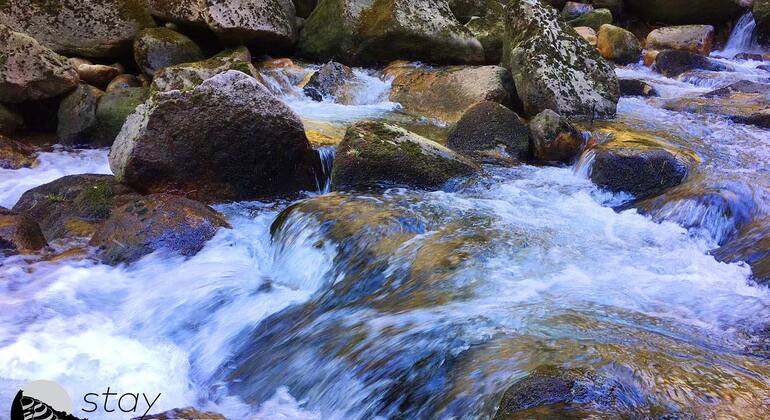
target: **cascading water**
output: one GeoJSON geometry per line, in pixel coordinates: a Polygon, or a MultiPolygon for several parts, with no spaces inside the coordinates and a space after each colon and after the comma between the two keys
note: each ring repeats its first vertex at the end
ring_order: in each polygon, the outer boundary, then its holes
{"type": "Polygon", "coordinates": [[[756,23],[753,15],[751,11],[747,11],[736,23],[734,28],[723,50],[714,52],[713,54],[721,57],[732,58],[741,53],[763,53],[764,49],[759,45],[758,38],[756,31],[756,23]]]}

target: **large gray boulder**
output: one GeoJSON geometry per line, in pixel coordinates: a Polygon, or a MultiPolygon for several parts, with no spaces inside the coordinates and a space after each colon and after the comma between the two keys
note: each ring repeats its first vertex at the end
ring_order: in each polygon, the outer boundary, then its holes
{"type": "Polygon", "coordinates": [[[560,19],[556,11],[543,5],[537,0],[513,0],[506,11],[506,38],[503,53],[503,65],[511,70],[518,94],[528,115],[533,116],[546,109],[550,109],[565,117],[601,118],[614,116],[620,95],[618,83],[613,66],[606,61],[568,25],[560,19]]]}
{"type": "Polygon", "coordinates": [[[508,155],[517,158],[529,158],[529,129],[527,123],[520,118],[515,112],[498,103],[489,101],[482,101],[469,108],[458,122],[450,130],[447,140],[447,147],[460,152],[476,155],[487,155],[502,147],[508,155]]]}
{"type": "Polygon", "coordinates": [[[252,199],[296,192],[303,189],[316,189],[316,174],[321,175],[319,155],[309,145],[300,118],[255,79],[238,71],[229,71],[213,77],[191,90],[162,92],[157,93],[128,118],[110,151],[110,165],[117,179],[144,193],[165,192],[176,192],[207,201],[252,199]]]}
{"type": "Polygon", "coordinates": [[[453,15],[446,0],[395,0],[383,3],[366,0],[325,0],[320,2],[308,19],[300,36],[299,47],[302,54],[316,60],[334,60],[354,65],[386,63],[396,59],[415,60],[436,63],[483,63],[484,52],[481,44],[453,15]]]}
{"type": "Polygon", "coordinates": [[[242,55],[238,49],[215,56],[209,59],[195,62],[180,64],[164,68],[156,72],[152,85],[152,90],[161,91],[191,89],[199,85],[204,81],[217,75],[230,71],[238,71],[253,77],[257,77],[258,73],[254,66],[247,60],[244,60],[242,55]]]}
{"type": "Polygon", "coordinates": [[[17,103],[52,98],[75,88],[80,80],[75,68],[63,57],[50,50],[28,35],[10,30],[7,26],[0,24],[0,102],[17,103]]]}
{"type": "Polygon", "coordinates": [[[287,48],[296,42],[296,29],[295,6],[291,0],[149,0],[150,9],[153,15],[165,20],[183,24],[210,28],[225,42],[237,44],[245,44],[257,43],[261,49],[276,50],[287,48]]]}
{"type": "Polygon", "coordinates": [[[26,33],[60,54],[90,57],[116,56],[128,50],[133,39],[141,29],[155,25],[144,0],[8,0],[0,2],[0,23],[10,26],[13,30],[26,33]]]}
{"type": "Polygon", "coordinates": [[[62,101],[59,107],[58,114],[58,120],[57,135],[59,143],[69,145],[83,145],[91,143],[91,132],[96,122],[96,112],[98,103],[104,92],[92,86],[82,83],[78,87],[66,96],[62,101]]]}
{"type": "Polygon", "coordinates": [[[140,32],[133,44],[134,57],[137,64],[144,73],[151,76],[158,70],[169,66],[203,60],[204,54],[198,45],[188,37],[168,28],[149,28],[140,32]]]}

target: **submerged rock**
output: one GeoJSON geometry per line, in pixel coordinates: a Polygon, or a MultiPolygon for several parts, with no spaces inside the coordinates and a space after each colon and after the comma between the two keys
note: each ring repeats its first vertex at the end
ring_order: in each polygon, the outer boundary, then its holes
{"type": "Polygon", "coordinates": [[[391,66],[384,70],[386,74],[397,74],[392,83],[390,100],[401,104],[406,112],[450,122],[457,121],[469,107],[480,101],[498,102],[504,105],[511,105],[516,94],[510,73],[504,68],[497,66],[468,67],[462,66],[445,67],[434,69],[428,69],[405,67],[398,68],[391,66]]]}
{"type": "Polygon", "coordinates": [[[501,147],[510,155],[517,158],[526,158],[529,154],[529,129],[526,123],[514,112],[499,103],[484,101],[476,104],[468,109],[457,123],[451,130],[448,136],[447,143],[448,147],[459,152],[476,154],[493,151],[501,147]]]}
{"type": "Polygon", "coordinates": [[[117,137],[129,115],[133,113],[137,107],[146,101],[149,97],[149,88],[138,87],[136,88],[114,89],[104,94],[99,101],[95,114],[96,120],[90,136],[91,141],[90,145],[101,147],[111,146],[117,137]]]}
{"type": "Polygon", "coordinates": [[[566,117],[611,117],[615,115],[617,103],[620,95],[617,78],[613,66],[606,61],[568,25],[560,19],[555,11],[543,6],[537,0],[514,0],[508,8],[506,16],[507,34],[503,63],[512,73],[516,88],[527,115],[533,116],[548,108],[566,117]]]}
{"type": "Polygon", "coordinates": [[[770,285],[770,217],[765,217],[745,225],[737,232],[737,234],[735,238],[711,253],[719,260],[731,263],[740,261],[747,262],[751,267],[754,278],[757,282],[770,285]]]}
{"type": "Polygon", "coordinates": [[[714,27],[710,25],[687,25],[683,26],[666,27],[657,29],[650,32],[647,37],[646,47],[655,50],[666,50],[671,49],[691,52],[706,56],[710,54],[714,39],[714,27]]]}
{"type": "Polygon", "coordinates": [[[744,80],[696,97],[684,97],[670,100],[664,104],[664,108],[669,110],[702,114],[714,114],[723,115],[737,122],[762,126],[766,126],[767,122],[768,109],[770,109],[770,84],[758,83],[744,80]]]}
{"type": "Polygon", "coordinates": [[[0,134],[0,168],[7,169],[18,169],[27,167],[31,167],[37,163],[37,154],[34,148],[25,144],[8,138],[0,134]]]}
{"type": "Polygon", "coordinates": [[[357,123],[349,128],[337,151],[332,173],[332,188],[337,190],[364,188],[399,187],[433,189],[441,189],[450,179],[475,173],[479,169],[466,159],[446,147],[399,127],[385,123],[364,121],[357,123]]]}
{"type": "Polygon", "coordinates": [[[436,63],[483,63],[484,52],[481,44],[453,15],[446,0],[393,0],[383,4],[366,0],[327,0],[320,3],[307,20],[300,36],[299,47],[302,54],[316,60],[337,60],[350,65],[360,65],[386,63],[396,59],[415,60],[436,63]]]}
{"type": "Polygon", "coordinates": [[[9,26],[17,31],[27,33],[48,47],[61,54],[94,57],[116,56],[128,50],[133,39],[141,29],[156,26],[148,10],[145,0],[11,0],[0,2],[0,22],[9,26]]]}
{"type": "Polygon", "coordinates": [[[183,197],[167,194],[153,194],[148,196],[133,199],[120,207],[112,209],[110,216],[92,238],[89,244],[99,249],[98,256],[106,264],[131,263],[157,250],[164,249],[187,256],[192,256],[202,249],[206,242],[213,237],[220,228],[229,228],[228,222],[222,216],[208,206],[183,197]]]}
{"type": "Polygon", "coordinates": [[[666,50],[657,54],[655,58],[654,70],[668,77],[674,78],[686,72],[693,70],[724,71],[730,70],[729,67],[717,61],[698,54],[686,51],[674,50],[666,50]]]}
{"type": "Polygon", "coordinates": [[[0,255],[4,254],[27,253],[37,251],[48,245],[41,231],[39,226],[32,218],[27,215],[16,213],[4,208],[0,207],[0,255]]]}
{"type": "Polygon", "coordinates": [[[253,77],[257,77],[258,73],[254,66],[247,60],[244,60],[239,51],[235,50],[211,58],[206,60],[167,67],[156,72],[152,85],[152,89],[163,92],[173,90],[186,90],[191,89],[199,85],[204,81],[220,74],[230,71],[237,71],[253,77]]]}
{"type": "Polygon", "coordinates": [[[726,22],[739,15],[742,10],[741,1],[737,0],[625,0],[626,4],[631,11],[649,21],[679,24],[684,23],[721,23],[726,22]]]}
{"type": "Polygon", "coordinates": [[[597,46],[598,50],[603,57],[619,64],[629,64],[638,62],[641,56],[641,45],[635,35],[629,31],[619,27],[611,25],[602,25],[599,30],[597,40],[597,46]]]}
{"type": "Polygon", "coordinates": [[[38,222],[47,240],[52,241],[65,238],[90,237],[102,222],[109,217],[112,208],[135,196],[131,189],[116,182],[113,176],[105,175],[93,175],[88,174],[66,176],[32,189],[24,193],[12,210],[16,212],[28,215],[38,222]]]}
{"type": "Polygon", "coordinates": [[[536,159],[543,161],[568,163],[577,158],[584,147],[585,143],[582,133],[573,126],[569,121],[550,110],[545,110],[533,118],[529,123],[532,153],[536,159]]]}
{"type": "Polygon", "coordinates": [[[175,192],[198,198],[205,201],[250,199],[292,193],[316,187],[316,174],[320,174],[320,159],[306,138],[301,120],[295,113],[253,78],[240,72],[228,71],[204,82],[192,90],[163,92],[157,93],[128,118],[110,152],[110,165],[117,179],[145,193],[164,192],[175,192]]]}
{"type": "Polygon", "coordinates": [[[657,90],[651,85],[641,80],[629,79],[620,79],[619,83],[622,96],[634,96],[655,97],[659,96],[657,90]]]}
{"type": "Polygon", "coordinates": [[[61,102],[58,113],[58,120],[57,135],[59,143],[67,145],[83,145],[91,143],[92,130],[96,122],[96,112],[98,103],[104,92],[92,86],[81,83],[75,90],[67,95],[61,102]]]}
{"type": "Polygon", "coordinates": [[[316,101],[321,101],[325,98],[334,98],[338,103],[347,104],[351,104],[354,98],[349,88],[350,84],[355,78],[351,68],[339,63],[333,62],[329,62],[323,66],[313,74],[303,88],[304,94],[316,101]]]}
{"type": "Polygon", "coordinates": [[[177,32],[167,28],[148,28],[139,33],[133,44],[134,58],[141,71],[151,76],[160,69],[174,65],[199,61],[204,59],[203,53],[199,46],[189,38],[177,32]]]}
{"type": "Polygon", "coordinates": [[[0,102],[15,103],[40,100],[54,97],[71,90],[76,87],[79,81],[78,73],[66,59],[50,50],[28,35],[10,30],[0,22],[0,102]]]}

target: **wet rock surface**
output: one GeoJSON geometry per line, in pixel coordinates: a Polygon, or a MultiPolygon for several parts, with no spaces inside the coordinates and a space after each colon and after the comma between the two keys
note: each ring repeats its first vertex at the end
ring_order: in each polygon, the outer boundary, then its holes
{"type": "Polygon", "coordinates": [[[0,168],[9,169],[29,168],[35,165],[37,161],[35,148],[24,143],[10,139],[0,134],[0,168]]]}
{"type": "Polygon", "coordinates": [[[133,47],[134,57],[137,64],[144,73],[152,76],[159,70],[174,65],[200,61],[204,59],[203,52],[191,39],[168,28],[150,28],[140,32],[134,41],[133,47]]]}
{"type": "Polygon", "coordinates": [[[476,104],[469,108],[452,128],[448,135],[447,146],[453,150],[465,153],[477,154],[494,153],[496,149],[502,148],[508,154],[516,158],[529,158],[529,126],[515,112],[496,102],[485,101],[476,104]]]}
{"type": "Polygon", "coordinates": [[[104,92],[92,86],[80,83],[77,88],[66,96],[62,101],[59,107],[58,118],[57,136],[60,143],[67,145],[85,145],[92,142],[93,129],[96,123],[96,117],[97,105],[104,92]]]}
{"type": "Polygon", "coordinates": [[[28,253],[37,251],[48,245],[42,233],[38,224],[30,217],[26,215],[16,213],[4,208],[0,207],[0,254],[28,253]]]}
{"type": "Polygon", "coordinates": [[[568,163],[577,158],[584,147],[585,143],[582,133],[573,126],[569,121],[550,110],[546,110],[534,117],[529,123],[532,153],[535,158],[542,161],[559,162],[568,163]]]}
{"type": "Polygon", "coordinates": [[[324,65],[317,71],[313,74],[303,88],[304,93],[315,101],[321,101],[325,98],[334,98],[338,103],[349,104],[353,102],[354,98],[351,91],[354,88],[350,85],[355,78],[352,69],[340,63],[331,62],[324,65]]]}
{"type": "Polygon", "coordinates": [[[668,77],[674,78],[689,71],[696,70],[721,71],[729,70],[728,66],[717,61],[691,52],[675,50],[665,50],[656,55],[654,62],[654,69],[664,75],[668,77]]]}
{"type": "Polygon", "coordinates": [[[665,105],[666,109],[683,112],[723,115],[737,122],[760,126],[767,126],[770,91],[770,84],[747,81],[740,81],[702,95],[693,97],[686,97],[667,101],[665,105]]]}

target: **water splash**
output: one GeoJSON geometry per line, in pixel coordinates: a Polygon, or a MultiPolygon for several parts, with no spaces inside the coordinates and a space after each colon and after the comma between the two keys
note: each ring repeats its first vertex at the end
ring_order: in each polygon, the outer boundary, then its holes
{"type": "Polygon", "coordinates": [[[742,53],[761,54],[766,52],[761,46],[758,41],[758,35],[756,29],[756,23],[753,15],[751,11],[747,11],[737,22],[723,50],[714,52],[713,55],[721,57],[733,58],[738,54],[742,53]]]}
{"type": "Polygon", "coordinates": [[[318,193],[324,194],[331,191],[331,178],[334,160],[336,155],[336,147],[324,146],[318,149],[318,151],[321,160],[321,164],[323,179],[321,180],[316,180],[318,193]]]}

